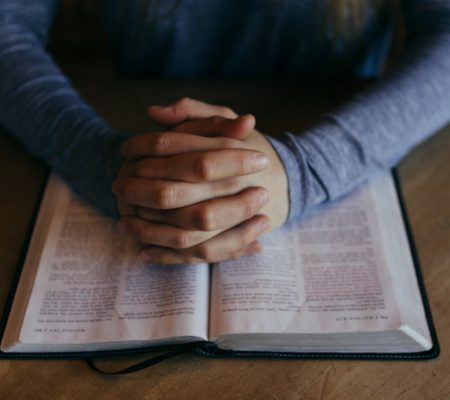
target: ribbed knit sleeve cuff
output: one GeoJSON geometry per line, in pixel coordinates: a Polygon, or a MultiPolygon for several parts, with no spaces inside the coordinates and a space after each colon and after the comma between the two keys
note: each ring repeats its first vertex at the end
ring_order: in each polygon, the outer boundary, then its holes
{"type": "Polygon", "coordinates": [[[313,207],[325,201],[326,197],[325,192],[308,165],[306,154],[299,143],[299,138],[288,132],[278,138],[266,137],[270,142],[277,153],[284,167],[288,181],[289,209],[288,217],[285,223],[290,223],[296,220],[313,207]]]}

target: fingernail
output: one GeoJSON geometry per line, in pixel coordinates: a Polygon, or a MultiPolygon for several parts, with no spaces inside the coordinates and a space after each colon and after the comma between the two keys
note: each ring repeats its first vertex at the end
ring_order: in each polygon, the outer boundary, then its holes
{"type": "Polygon", "coordinates": [[[261,153],[257,153],[253,158],[253,160],[252,160],[256,168],[261,169],[261,170],[266,168],[268,164],[268,158],[265,154],[261,153]]]}
{"type": "Polygon", "coordinates": [[[129,228],[129,224],[125,221],[121,220],[116,226],[116,228],[119,232],[126,233],[128,232],[129,228]]]}

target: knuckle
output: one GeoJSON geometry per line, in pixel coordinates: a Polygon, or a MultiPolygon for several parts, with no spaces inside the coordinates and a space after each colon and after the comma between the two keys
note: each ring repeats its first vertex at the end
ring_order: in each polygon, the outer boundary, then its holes
{"type": "Polygon", "coordinates": [[[174,208],[177,198],[177,192],[174,186],[166,183],[161,185],[156,189],[155,194],[155,204],[158,208],[165,209],[174,208]]]}
{"type": "Polygon", "coordinates": [[[171,138],[169,134],[167,133],[158,133],[160,134],[155,134],[152,139],[153,139],[151,145],[153,152],[157,154],[164,153],[170,148],[171,144],[171,138]]]}
{"type": "Polygon", "coordinates": [[[176,234],[175,235],[173,241],[173,245],[175,248],[184,249],[191,247],[191,238],[189,232],[183,232],[183,231],[176,234]]]}
{"type": "Polygon", "coordinates": [[[194,174],[197,179],[204,181],[208,181],[214,179],[216,167],[214,162],[210,158],[205,155],[202,155],[195,161],[194,166],[194,174]]]}
{"type": "Polygon", "coordinates": [[[211,231],[215,230],[217,225],[214,213],[211,207],[206,205],[199,209],[199,210],[196,216],[196,224],[198,229],[204,231],[211,231]]]}
{"type": "Polygon", "coordinates": [[[196,255],[199,258],[207,262],[209,262],[213,261],[213,257],[214,257],[213,251],[209,245],[207,244],[199,244],[201,245],[197,246],[196,255]]]}

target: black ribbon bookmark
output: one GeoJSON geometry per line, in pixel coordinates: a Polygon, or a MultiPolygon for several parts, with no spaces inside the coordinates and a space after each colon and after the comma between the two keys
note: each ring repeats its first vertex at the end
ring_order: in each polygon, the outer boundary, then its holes
{"type": "Polygon", "coordinates": [[[167,359],[174,357],[183,353],[191,351],[195,348],[199,346],[198,341],[193,343],[183,344],[161,354],[159,354],[148,359],[120,370],[114,371],[107,371],[102,369],[97,366],[95,357],[85,359],[88,366],[95,371],[99,373],[110,375],[122,375],[131,373],[139,371],[146,368],[157,364],[167,359]]]}

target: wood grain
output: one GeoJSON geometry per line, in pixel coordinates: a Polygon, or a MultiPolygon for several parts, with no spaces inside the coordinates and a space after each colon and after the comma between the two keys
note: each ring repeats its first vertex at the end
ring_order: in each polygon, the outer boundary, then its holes
{"type": "MultiPolygon", "coordinates": [[[[411,153],[401,164],[399,170],[402,186],[441,347],[440,357],[430,361],[298,361],[268,360],[213,360],[186,354],[129,376],[117,377],[102,376],[89,370],[82,361],[0,361],[0,399],[114,399],[118,398],[141,399],[309,399],[423,399],[442,400],[450,398],[450,200],[450,127],[447,127],[411,153]]],[[[257,116],[259,130],[273,134],[286,130],[299,131],[312,122],[324,111],[346,98],[357,85],[346,82],[334,85],[305,84],[300,82],[259,81],[117,81],[111,78],[97,79],[78,76],[74,82],[81,92],[116,129],[139,132],[155,129],[145,118],[145,105],[166,102],[185,94],[209,101],[230,105],[240,112],[252,112],[257,116]]],[[[23,148],[5,134],[0,134],[0,306],[4,304],[11,279],[20,256],[45,173],[44,165],[27,154],[23,148]]],[[[134,357],[103,364],[116,368],[138,358],[134,357]]]]}

